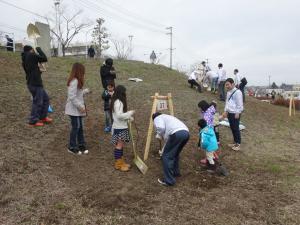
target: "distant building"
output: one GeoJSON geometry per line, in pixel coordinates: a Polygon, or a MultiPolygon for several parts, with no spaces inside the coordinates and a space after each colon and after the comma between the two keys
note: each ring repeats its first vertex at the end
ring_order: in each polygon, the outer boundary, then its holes
{"type": "Polygon", "coordinates": [[[300,85],[293,85],[293,86],[292,90],[295,91],[300,91],[300,85]]]}
{"type": "Polygon", "coordinates": [[[274,91],[276,94],[280,94],[280,95],[286,90],[282,89],[276,89],[278,88],[274,89],[266,89],[266,93],[264,94],[270,94],[274,91]]]}

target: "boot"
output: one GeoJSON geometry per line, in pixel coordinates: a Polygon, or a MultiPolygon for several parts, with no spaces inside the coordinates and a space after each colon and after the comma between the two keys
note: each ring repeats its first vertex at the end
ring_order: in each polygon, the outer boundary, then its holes
{"type": "Polygon", "coordinates": [[[119,171],[125,172],[129,171],[128,165],[127,167],[126,164],[123,163],[122,159],[117,159],[115,162],[114,166],[116,170],[121,170],[119,171]]]}
{"type": "Polygon", "coordinates": [[[124,157],[122,157],[121,160],[123,164],[124,165],[128,167],[129,168],[131,168],[131,165],[126,163],[124,159],[124,157]]]}

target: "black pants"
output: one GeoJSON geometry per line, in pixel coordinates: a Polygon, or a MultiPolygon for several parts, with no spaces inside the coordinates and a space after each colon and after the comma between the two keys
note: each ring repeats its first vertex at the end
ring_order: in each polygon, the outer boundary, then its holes
{"type": "Polygon", "coordinates": [[[220,95],[220,99],[221,101],[225,101],[225,96],[226,98],[225,93],[225,81],[220,81],[218,88],[219,93],[220,95]]]}
{"type": "Polygon", "coordinates": [[[239,144],[241,144],[241,136],[239,128],[240,120],[240,116],[237,120],[235,117],[235,114],[233,113],[228,113],[228,119],[230,126],[233,136],[234,140],[234,143],[239,144]]]}
{"type": "Polygon", "coordinates": [[[239,89],[241,90],[243,97],[243,102],[245,102],[245,93],[244,88],[245,90],[245,85],[241,84],[240,83],[239,89]]]}
{"type": "Polygon", "coordinates": [[[46,118],[47,116],[49,104],[49,99],[48,95],[44,89],[43,87],[34,86],[28,85],[28,88],[32,96],[32,105],[31,114],[29,122],[30,124],[34,124],[40,120],[46,118]]]}
{"type": "Polygon", "coordinates": [[[189,87],[193,88],[194,85],[197,86],[199,92],[201,92],[201,86],[196,80],[192,79],[193,80],[188,80],[188,82],[191,86],[189,87]]]}

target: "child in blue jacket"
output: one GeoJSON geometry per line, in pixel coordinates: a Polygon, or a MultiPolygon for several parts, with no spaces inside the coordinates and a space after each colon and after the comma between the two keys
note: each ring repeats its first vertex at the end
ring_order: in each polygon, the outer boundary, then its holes
{"type": "Polygon", "coordinates": [[[218,150],[218,146],[216,136],[214,130],[211,126],[208,126],[206,121],[204,119],[200,119],[198,122],[198,125],[200,129],[199,135],[200,141],[201,139],[200,146],[206,153],[207,163],[208,169],[214,169],[216,168],[215,161],[214,152],[218,150]]]}

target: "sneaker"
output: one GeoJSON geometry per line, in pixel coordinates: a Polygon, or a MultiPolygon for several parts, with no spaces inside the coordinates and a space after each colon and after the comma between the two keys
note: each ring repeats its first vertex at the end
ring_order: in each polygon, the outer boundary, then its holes
{"type": "Polygon", "coordinates": [[[88,154],[89,153],[89,149],[88,151],[85,146],[81,146],[80,145],[79,150],[81,153],[82,154],[88,154]]]}
{"type": "Polygon", "coordinates": [[[202,159],[200,160],[200,164],[202,164],[206,165],[208,161],[207,162],[207,158],[202,159]]]}
{"type": "Polygon", "coordinates": [[[232,150],[237,151],[241,150],[240,149],[240,144],[235,144],[232,148],[232,150]]]}
{"type": "Polygon", "coordinates": [[[68,148],[68,152],[76,155],[80,155],[83,154],[79,151],[75,149],[68,148]]]}
{"type": "Polygon", "coordinates": [[[162,179],[158,178],[158,183],[164,186],[170,186],[162,179]]]}
{"type": "Polygon", "coordinates": [[[44,126],[44,123],[42,122],[37,122],[32,124],[30,123],[28,124],[32,127],[40,127],[44,126]]]}
{"type": "Polygon", "coordinates": [[[231,148],[235,146],[236,144],[237,143],[234,143],[226,145],[231,148]]]}
{"type": "Polygon", "coordinates": [[[46,123],[50,123],[54,120],[52,118],[46,117],[47,118],[41,119],[41,122],[46,123]]]}
{"type": "Polygon", "coordinates": [[[105,127],[104,130],[104,132],[109,133],[111,130],[111,128],[109,127],[105,127]]]}

